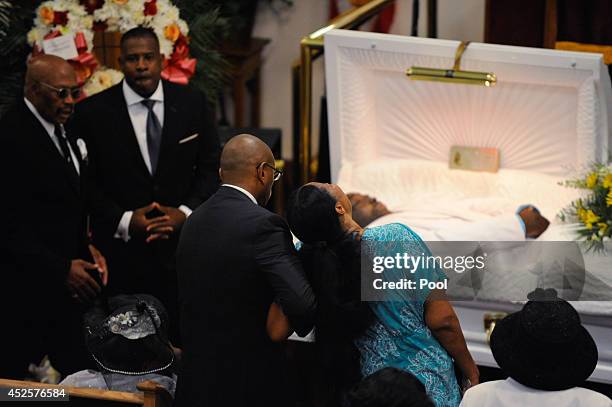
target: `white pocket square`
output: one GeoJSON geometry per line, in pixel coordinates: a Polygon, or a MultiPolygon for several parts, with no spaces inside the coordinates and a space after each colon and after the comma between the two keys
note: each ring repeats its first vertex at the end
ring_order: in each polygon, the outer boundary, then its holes
{"type": "Polygon", "coordinates": [[[188,137],[184,138],[180,140],[179,140],[178,144],[182,144],[190,141],[198,137],[199,137],[199,133],[196,133],[188,137]]]}

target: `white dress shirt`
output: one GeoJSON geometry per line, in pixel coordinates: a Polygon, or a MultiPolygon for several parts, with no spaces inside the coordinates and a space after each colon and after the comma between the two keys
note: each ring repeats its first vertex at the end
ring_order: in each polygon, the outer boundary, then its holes
{"type": "Polygon", "coordinates": [[[612,400],[602,394],[588,389],[576,387],[567,390],[557,391],[546,391],[533,389],[525,386],[512,379],[508,379],[482,383],[470,388],[464,395],[460,407],[514,407],[518,406],[551,407],[612,407],[612,400]]]}
{"type": "MultiPolygon", "coordinates": [[[[146,99],[137,93],[123,80],[122,85],[122,89],[130,118],[139,147],[141,154],[149,172],[152,174],[152,167],[147,144],[146,129],[148,110],[141,102],[146,99]]],[[[156,101],[153,107],[153,111],[157,117],[162,128],[164,123],[164,94],[161,79],[155,91],[148,99],[156,101]]],[[[133,211],[127,211],[123,213],[114,236],[127,242],[130,238],[129,231],[133,211]]],[[[192,209],[182,204],[179,208],[187,218],[191,215],[192,209]]]]}
{"type": "MultiPolygon", "coordinates": [[[[39,121],[45,130],[46,130],[57,149],[60,155],[63,157],[63,153],[61,147],[57,138],[55,134],[55,125],[42,117],[37,110],[33,104],[26,98],[24,98],[24,101],[29,110],[30,110],[39,121]]],[[[71,156],[71,160],[75,168],[76,172],[80,175],[80,166],[77,158],[72,148],[71,144],[68,141],[67,143],[71,156]]],[[[63,125],[60,125],[61,131],[65,139],[66,135],[63,125]]]]}
{"type": "Polygon", "coordinates": [[[257,201],[253,195],[248,191],[243,188],[240,187],[235,185],[225,183],[220,186],[222,186],[229,187],[237,190],[241,192],[247,196],[254,204],[258,205],[257,201]]]}
{"type": "MultiPolygon", "coordinates": [[[[141,102],[146,99],[135,92],[124,79],[122,83],[122,88],[128,111],[141,153],[148,170],[152,175],[151,164],[147,143],[146,132],[146,126],[148,113],[148,109],[141,102]]],[[[162,128],[164,123],[164,96],[162,83],[160,80],[157,88],[154,92],[148,99],[152,100],[156,102],[153,107],[153,111],[157,117],[162,128]]]]}

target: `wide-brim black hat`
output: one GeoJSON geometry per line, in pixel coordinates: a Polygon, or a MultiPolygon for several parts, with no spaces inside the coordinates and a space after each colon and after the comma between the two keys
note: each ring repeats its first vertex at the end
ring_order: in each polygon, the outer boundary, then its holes
{"type": "Polygon", "coordinates": [[[120,295],[109,298],[106,304],[98,304],[84,315],[84,324],[87,347],[94,360],[104,371],[129,375],[140,375],[164,371],[172,366],[175,357],[167,336],[169,323],[167,312],[159,300],[152,296],[144,294],[120,295]]]}
{"type": "Polygon", "coordinates": [[[554,297],[542,298],[527,302],[521,311],[509,315],[497,324],[491,336],[491,348],[494,358],[503,371],[516,381],[531,388],[552,391],[563,390],[575,387],[581,384],[589,377],[596,367],[598,356],[596,344],[590,334],[581,324],[579,315],[569,303],[556,297],[556,292],[554,297]]]}

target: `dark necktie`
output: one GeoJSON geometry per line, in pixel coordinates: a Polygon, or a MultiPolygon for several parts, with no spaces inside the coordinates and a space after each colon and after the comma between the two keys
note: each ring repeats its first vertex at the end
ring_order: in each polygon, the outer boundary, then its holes
{"type": "Polygon", "coordinates": [[[156,101],[148,99],[146,99],[141,102],[148,110],[146,125],[146,137],[151,166],[151,171],[153,175],[155,173],[158,161],[161,141],[161,136],[162,130],[161,125],[153,109],[156,101]]]}
{"type": "Polygon", "coordinates": [[[64,158],[69,165],[74,168],[74,165],[72,161],[72,157],[70,151],[67,141],[60,126],[56,124],[54,131],[55,136],[59,143],[62,154],[64,158]]]}

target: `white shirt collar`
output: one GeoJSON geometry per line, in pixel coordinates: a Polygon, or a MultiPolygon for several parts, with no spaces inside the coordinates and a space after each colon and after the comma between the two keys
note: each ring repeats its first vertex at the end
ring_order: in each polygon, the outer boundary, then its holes
{"type": "MultiPolygon", "coordinates": [[[[122,88],[126,103],[129,106],[140,103],[142,100],[146,99],[134,91],[128,84],[126,80],[122,80],[122,88]]],[[[154,92],[148,99],[160,102],[164,102],[164,95],[162,82],[160,78],[157,88],[154,92]]]]}
{"type": "Polygon", "coordinates": [[[247,196],[254,204],[258,205],[257,201],[251,193],[243,188],[240,187],[235,185],[225,183],[220,186],[224,186],[229,187],[235,189],[241,192],[247,196]]]}
{"type": "Polygon", "coordinates": [[[43,118],[39,113],[36,108],[28,99],[24,97],[24,101],[29,110],[30,110],[49,134],[50,135],[54,135],[55,133],[55,125],[52,123],[43,118]]]}

